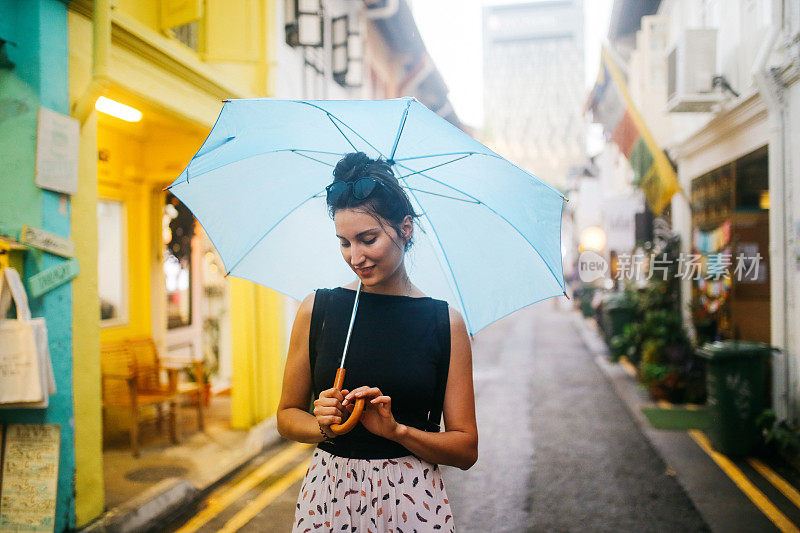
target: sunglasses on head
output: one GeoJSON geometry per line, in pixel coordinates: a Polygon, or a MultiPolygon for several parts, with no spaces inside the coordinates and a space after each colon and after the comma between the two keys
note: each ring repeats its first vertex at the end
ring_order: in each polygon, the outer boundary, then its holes
{"type": "Polygon", "coordinates": [[[353,197],[358,200],[364,200],[370,196],[379,186],[383,188],[383,184],[376,178],[362,178],[353,182],[348,182],[338,181],[331,184],[326,187],[326,199],[328,204],[334,205],[342,198],[344,194],[350,191],[353,197]]]}

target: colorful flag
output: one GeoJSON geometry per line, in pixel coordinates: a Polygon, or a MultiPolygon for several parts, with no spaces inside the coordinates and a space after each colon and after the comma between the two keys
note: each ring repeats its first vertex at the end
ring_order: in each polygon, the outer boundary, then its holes
{"type": "Polygon", "coordinates": [[[587,108],[592,110],[594,122],[602,124],[606,135],[617,144],[620,150],[629,161],[634,172],[634,184],[643,190],[648,206],[656,215],[660,214],[676,192],[681,191],[674,169],[664,153],[655,142],[642,117],[636,108],[627,90],[625,80],[608,50],[603,46],[601,56],[601,66],[597,81],[589,97],[587,108]]]}

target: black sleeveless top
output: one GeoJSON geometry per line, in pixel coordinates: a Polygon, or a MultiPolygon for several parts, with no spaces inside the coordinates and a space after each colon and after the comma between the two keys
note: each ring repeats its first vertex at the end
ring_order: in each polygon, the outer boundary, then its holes
{"type": "MultiPolygon", "coordinates": [[[[439,431],[429,421],[429,412],[441,414],[441,403],[449,365],[450,345],[450,326],[446,300],[368,293],[362,290],[345,363],[346,373],[343,388],[351,391],[361,386],[377,387],[392,399],[392,412],[397,422],[426,431],[439,431]]],[[[317,291],[312,319],[309,349],[314,397],[333,386],[337,369],[340,365],[356,291],[339,287],[328,291],[326,299],[317,291]],[[319,336],[315,338],[315,322],[319,336]],[[319,302],[324,302],[324,309],[320,309],[319,302]]],[[[351,431],[330,441],[318,443],[318,447],[334,455],[360,459],[384,459],[413,455],[397,442],[377,436],[358,423],[351,431]]]]}

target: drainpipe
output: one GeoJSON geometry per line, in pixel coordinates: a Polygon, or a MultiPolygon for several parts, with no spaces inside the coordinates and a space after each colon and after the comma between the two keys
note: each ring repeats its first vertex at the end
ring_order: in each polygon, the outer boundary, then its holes
{"type": "Polygon", "coordinates": [[[770,200],[770,293],[772,324],[771,343],[782,349],[781,364],[783,377],[774,381],[773,404],[779,419],[795,420],[793,389],[795,365],[789,353],[789,313],[787,296],[791,289],[787,285],[790,279],[786,250],[791,248],[786,247],[787,209],[790,204],[787,192],[789,178],[786,174],[785,147],[786,121],[782,87],[777,84],[766,66],[782,28],[782,0],[772,0],[773,21],[760,49],[753,66],[752,74],[769,111],[769,154],[768,165],[770,200]]]}
{"type": "Polygon", "coordinates": [[[375,20],[388,18],[393,16],[398,12],[400,4],[400,0],[386,0],[385,6],[381,8],[371,8],[369,3],[365,0],[366,8],[367,6],[366,15],[367,19],[375,20]]]}
{"type": "Polygon", "coordinates": [[[109,68],[111,45],[111,0],[95,0],[93,12],[93,49],[92,78],[87,88],[74,104],[72,110],[72,116],[80,121],[82,126],[92,112],[97,99],[109,84],[109,68]]]}

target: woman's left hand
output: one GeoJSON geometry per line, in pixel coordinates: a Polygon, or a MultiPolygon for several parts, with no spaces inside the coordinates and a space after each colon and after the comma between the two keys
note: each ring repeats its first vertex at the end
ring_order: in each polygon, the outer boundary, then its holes
{"type": "Polygon", "coordinates": [[[383,395],[379,388],[375,387],[362,386],[355,389],[347,394],[342,404],[349,412],[352,412],[355,400],[359,398],[366,398],[366,403],[365,408],[360,417],[360,422],[371,432],[377,435],[385,438],[394,440],[398,429],[399,424],[395,420],[391,410],[391,397],[383,395]]]}

